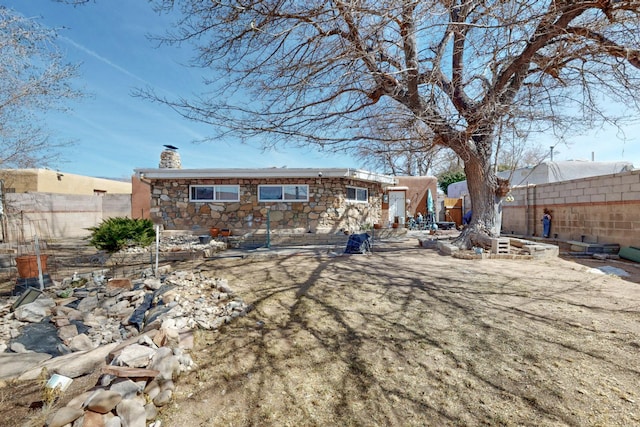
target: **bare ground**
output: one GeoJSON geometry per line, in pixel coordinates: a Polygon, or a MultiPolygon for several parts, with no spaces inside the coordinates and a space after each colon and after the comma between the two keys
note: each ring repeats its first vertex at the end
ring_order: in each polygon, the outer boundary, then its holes
{"type": "MultiPolygon", "coordinates": [[[[173,405],[163,414],[164,426],[308,426],[351,425],[444,426],[448,425],[625,426],[640,424],[638,353],[640,349],[640,284],[611,276],[588,273],[585,266],[559,259],[542,261],[490,260],[459,260],[406,243],[367,256],[319,257],[294,256],[277,258],[216,260],[205,265],[212,274],[228,278],[232,287],[257,308],[249,316],[216,333],[201,334],[196,352],[199,371],[181,380],[173,405]]],[[[636,266],[624,266],[637,274],[636,266]]]]}
{"type": "MultiPolygon", "coordinates": [[[[640,351],[640,268],[630,263],[614,263],[632,274],[626,279],[587,272],[587,267],[568,260],[463,260],[441,255],[435,251],[416,247],[415,239],[381,246],[372,254],[332,257],[325,254],[251,258],[223,258],[175,266],[200,270],[205,275],[228,278],[230,286],[256,309],[218,332],[199,332],[193,354],[200,369],[179,379],[175,399],[161,414],[162,426],[455,426],[459,425],[552,426],[627,426],[640,424],[638,355],[640,351]]],[[[11,396],[5,386],[0,401],[1,425],[10,420],[11,396]]],[[[29,396],[21,395],[17,406],[28,407],[29,396]]],[[[602,261],[578,259],[584,264],[603,265],[602,261]]]]}

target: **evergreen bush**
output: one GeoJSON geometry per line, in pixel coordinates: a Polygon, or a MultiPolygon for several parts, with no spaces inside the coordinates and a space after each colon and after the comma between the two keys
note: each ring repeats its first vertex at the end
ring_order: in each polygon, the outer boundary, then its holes
{"type": "Polygon", "coordinates": [[[90,240],[90,244],[96,248],[111,253],[116,252],[127,246],[135,245],[145,247],[153,243],[155,236],[154,226],[151,220],[147,219],[134,219],[123,217],[114,217],[103,221],[99,226],[87,228],[91,233],[90,240]]]}

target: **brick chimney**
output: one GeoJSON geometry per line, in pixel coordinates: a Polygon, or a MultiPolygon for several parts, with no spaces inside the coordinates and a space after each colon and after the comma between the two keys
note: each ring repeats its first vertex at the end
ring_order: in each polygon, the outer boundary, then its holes
{"type": "Polygon", "coordinates": [[[174,149],[167,149],[161,152],[160,159],[159,168],[181,169],[181,161],[179,153],[174,149]]]}

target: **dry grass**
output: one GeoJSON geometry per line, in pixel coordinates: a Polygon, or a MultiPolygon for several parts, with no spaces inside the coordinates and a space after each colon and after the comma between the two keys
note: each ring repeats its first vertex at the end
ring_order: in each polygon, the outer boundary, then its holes
{"type": "Polygon", "coordinates": [[[231,286],[257,307],[248,317],[226,327],[225,331],[199,334],[197,354],[200,371],[181,379],[175,401],[163,415],[164,426],[260,426],[395,425],[399,426],[492,425],[589,425],[626,426],[640,423],[637,389],[640,377],[636,362],[640,339],[640,286],[614,277],[588,274],[583,267],[566,261],[454,260],[429,250],[401,248],[396,251],[336,258],[304,257],[210,261],[204,266],[212,275],[229,278],[231,286]]]}

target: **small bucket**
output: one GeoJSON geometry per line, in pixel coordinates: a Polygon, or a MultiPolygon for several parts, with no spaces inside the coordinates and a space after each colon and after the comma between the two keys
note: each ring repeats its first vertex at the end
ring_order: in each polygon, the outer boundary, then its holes
{"type": "MultiPolygon", "coordinates": [[[[39,276],[38,265],[38,260],[36,255],[24,255],[16,257],[16,264],[18,271],[18,275],[22,278],[34,278],[39,276]]],[[[40,264],[42,272],[45,273],[47,270],[47,255],[40,255],[40,264]]]]}

